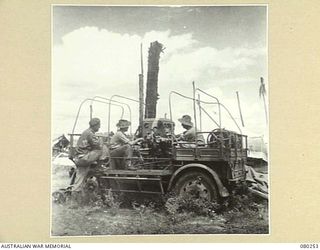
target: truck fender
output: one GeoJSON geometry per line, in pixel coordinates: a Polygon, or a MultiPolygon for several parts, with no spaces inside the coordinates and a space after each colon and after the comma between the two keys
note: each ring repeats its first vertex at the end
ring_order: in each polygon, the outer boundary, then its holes
{"type": "Polygon", "coordinates": [[[174,172],[174,173],[171,177],[169,182],[168,189],[169,190],[171,189],[174,181],[177,176],[183,171],[187,169],[194,168],[202,169],[207,171],[211,176],[214,180],[217,186],[218,190],[219,193],[221,197],[228,197],[229,195],[229,193],[225,186],[222,183],[219,177],[216,172],[207,166],[202,164],[196,163],[192,163],[185,165],[174,172]]]}

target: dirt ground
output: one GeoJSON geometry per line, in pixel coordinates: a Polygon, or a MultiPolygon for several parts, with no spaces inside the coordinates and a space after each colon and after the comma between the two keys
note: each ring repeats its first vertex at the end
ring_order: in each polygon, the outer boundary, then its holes
{"type": "Polygon", "coordinates": [[[141,214],[133,209],[119,209],[116,214],[107,209],[90,207],[74,207],[54,204],[52,209],[53,213],[52,224],[52,236],[78,236],[101,235],[126,235],[149,234],[268,234],[268,225],[267,216],[263,215],[257,215],[252,217],[241,212],[231,212],[224,215],[218,215],[212,219],[205,216],[195,216],[191,214],[181,214],[175,222],[171,220],[164,212],[149,212],[141,214]]]}
{"type": "MultiPolygon", "coordinates": [[[[151,234],[269,234],[268,204],[266,201],[254,199],[245,195],[237,196],[234,200],[229,201],[225,208],[219,211],[212,211],[208,209],[202,214],[195,210],[191,211],[187,210],[179,211],[173,210],[165,206],[156,206],[151,202],[136,202],[133,206],[127,205],[119,207],[120,202],[115,201],[110,205],[106,206],[98,202],[82,205],[72,199],[63,204],[52,204],[52,236],[79,236],[102,235],[128,235],[151,234]]],[[[53,191],[62,187],[66,187],[68,180],[68,173],[69,167],[63,166],[53,167],[52,183],[53,191]]]]}

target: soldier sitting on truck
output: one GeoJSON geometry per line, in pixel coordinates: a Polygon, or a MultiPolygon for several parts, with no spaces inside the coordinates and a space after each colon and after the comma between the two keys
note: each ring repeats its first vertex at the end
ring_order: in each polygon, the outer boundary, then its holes
{"type": "Polygon", "coordinates": [[[131,124],[129,121],[122,119],[115,125],[118,127],[118,130],[111,139],[110,144],[111,167],[113,169],[121,169],[136,170],[136,167],[132,165],[131,159],[133,155],[133,149],[132,145],[137,143],[138,142],[143,140],[143,138],[139,138],[133,141],[129,141],[131,140],[126,136],[125,132],[127,132],[129,127],[131,124]]]}
{"type": "Polygon", "coordinates": [[[200,145],[204,145],[204,139],[202,135],[196,135],[196,132],[190,117],[189,115],[183,115],[181,119],[180,117],[178,120],[181,124],[184,129],[186,129],[183,133],[177,136],[176,139],[179,143],[180,146],[183,147],[190,148],[195,147],[196,139],[199,146],[200,145]]]}
{"type": "Polygon", "coordinates": [[[99,139],[95,134],[99,130],[100,126],[100,120],[97,118],[92,118],[89,123],[90,127],[83,132],[80,137],[77,143],[74,161],[77,167],[75,174],[72,179],[71,186],[73,191],[77,191],[81,190],[82,186],[87,175],[90,169],[90,166],[94,163],[98,163],[98,161],[103,161],[107,159],[109,154],[107,148],[99,139]]]}

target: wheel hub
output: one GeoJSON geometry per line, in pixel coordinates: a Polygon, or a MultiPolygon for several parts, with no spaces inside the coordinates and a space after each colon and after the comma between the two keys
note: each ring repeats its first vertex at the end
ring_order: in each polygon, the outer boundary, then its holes
{"type": "Polygon", "coordinates": [[[210,193],[208,189],[204,183],[203,182],[201,177],[196,178],[196,179],[188,181],[182,188],[183,194],[188,194],[195,198],[201,198],[210,200],[210,193]]]}

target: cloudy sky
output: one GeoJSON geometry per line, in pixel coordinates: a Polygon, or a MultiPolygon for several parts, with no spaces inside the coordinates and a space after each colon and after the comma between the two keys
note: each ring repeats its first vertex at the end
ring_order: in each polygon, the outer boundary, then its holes
{"type": "MultiPolygon", "coordinates": [[[[78,108],[82,100],[96,96],[110,97],[115,94],[124,95],[133,99],[138,99],[138,75],[140,71],[140,44],[143,44],[144,71],[146,81],[148,49],[151,42],[158,41],[164,45],[165,49],[160,58],[158,117],[169,115],[168,98],[169,92],[173,90],[192,97],[192,80],[196,83],[197,87],[217,97],[230,110],[244,133],[253,136],[268,135],[264,112],[263,101],[259,96],[260,77],[264,77],[267,84],[267,10],[265,6],[185,6],[181,7],[131,6],[53,6],[52,58],[52,102],[53,136],[71,132],[78,108]],[[236,91],[239,92],[245,127],[242,128],[237,104],[236,91]]],[[[192,103],[174,95],[173,100],[173,120],[177,122],[178,118],[185,114],[192,114],[192,103]]],[[[107,106],[103,104],[94,104],[94,115],[102,119],[101,132],[107,131],[107,106]]],[[[89,103],[82,108],[76,132],[80,132],[88,126],[89,112],[89,103]]],[[[222,126],[236,131],[237,129],[225,111],[222,115],[222,126]]],[[[138,104],[129,101],[133,114],[133,130],[135,130],[138,122],[138,104]]],[[[119,117],[119,107],[113,106],[111,115],[112,119],[111,128],[114,132],[116,122],[119,117]]],[[[204,130],[213,130],[216,126],[202,113],[203,120],[202,125],[204,130]]],[[[217,107],[213,105],[203,106],[212,117],[217,118],[217,107]]],[[[201,100],[210,100],[202,95],[201,100]]],[[[129,118],[127,110],[124,118],[129,118]]],[[[177,123],[177,133],[181,128],[177,123]]]]}

